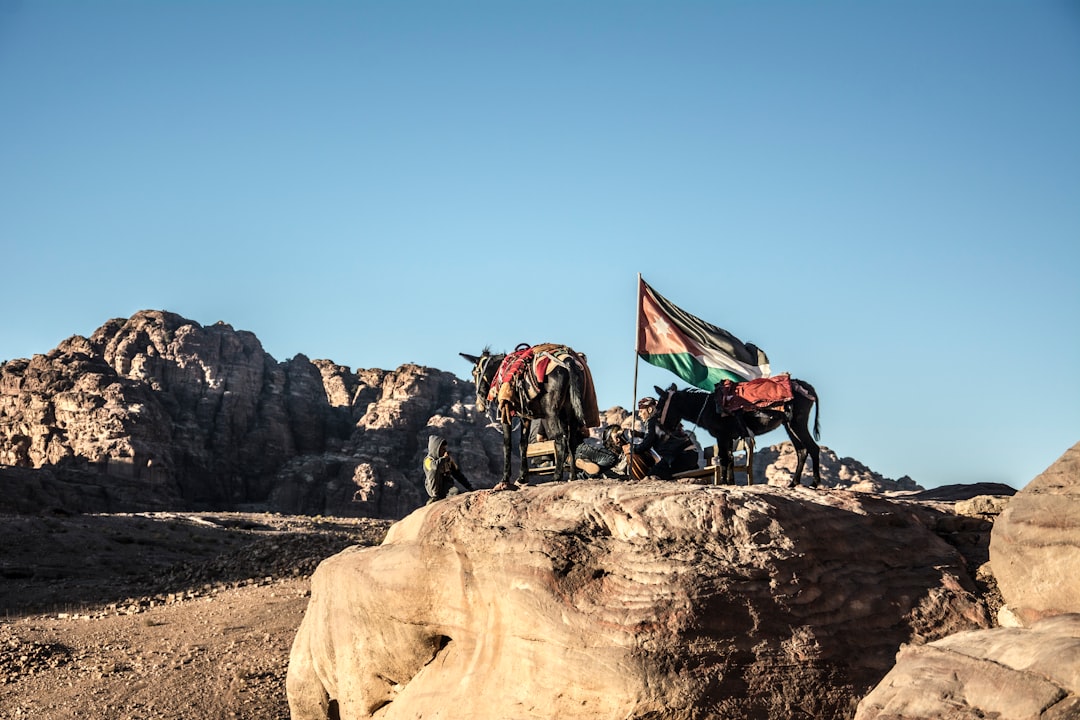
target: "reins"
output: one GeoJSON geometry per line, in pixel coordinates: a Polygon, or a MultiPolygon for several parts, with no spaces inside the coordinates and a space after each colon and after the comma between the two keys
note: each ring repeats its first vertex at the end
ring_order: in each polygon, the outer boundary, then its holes
{"type": "Polygon", "coordinates": [[[703,402],[696,418],[693,424],[700,426],[700,420],[708,403],[711,396],[707,393],[705,393],[703,402]]]}

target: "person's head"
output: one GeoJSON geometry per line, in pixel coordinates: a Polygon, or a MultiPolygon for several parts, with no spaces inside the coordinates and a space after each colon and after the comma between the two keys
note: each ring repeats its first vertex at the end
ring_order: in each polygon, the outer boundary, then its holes
{"type": "Polygon", "coordinates": [[[643,397],[638,403],[638,415],[644,419],[650,417],[655,410],[657,403],[656,399],[651,397],[643,397]]]}
{"type": "Polygon", "coordinates": [[[439,435],[430,435],[428,441],[428,453],[430,456],[437,457],[447,454],[447,443],[445,439],[439,435]]]}

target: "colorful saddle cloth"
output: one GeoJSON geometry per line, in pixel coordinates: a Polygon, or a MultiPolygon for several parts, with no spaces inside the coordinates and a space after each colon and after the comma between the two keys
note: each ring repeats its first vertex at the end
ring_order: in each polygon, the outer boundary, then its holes
{"type": "Polygon", "coordinates": [[[539,395],[547,375],[554,366],[566,367],[572,362],[584,373],[585,381],[583,400],[587,427],[597,427],[600,423],[594,384],[587,364],[583,356],[565,345],[548,343],[529,347],[522,345],[505,357],[496,372],[488,392],[488,402],[498,400],[499,411],[504,420],[517,414],[539,395]]]}
{"type": "Polygon", "coordinates": [[[717,389],[717,402],[721,413],[731,414],[742,411],[760,409],[775,409],[794,398],[789,373],[784,373],[771,377],[736,383],[726,379],[717,389]]]}

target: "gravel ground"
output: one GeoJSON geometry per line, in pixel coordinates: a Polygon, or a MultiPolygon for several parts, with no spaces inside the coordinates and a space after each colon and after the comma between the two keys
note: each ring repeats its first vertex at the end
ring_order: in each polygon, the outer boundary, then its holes
{"type": "Polygon", "coordinates": [[[374,545],[383,539],[390,521],[214,512],[63,516],[0,516],[0,717],[42,720],[75,718],[148,720],[289,719],[284,681],[291,643],[308,602],[310,574],[321,560],[351,545],[374,545]]]}

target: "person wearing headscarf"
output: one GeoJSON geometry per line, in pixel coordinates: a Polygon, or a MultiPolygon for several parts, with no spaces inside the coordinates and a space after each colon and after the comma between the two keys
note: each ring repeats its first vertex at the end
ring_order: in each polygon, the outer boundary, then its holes
{"type": "Polygon", "coordinates": [[[427,504],[446,498],[450,494],[457,494],[457,489],[454,485],[455,480],[459,483],[468,491],[473,491],[474,487],[469,482],[449,453],[446,440],[438,435],[429,436],[428,452],[423,461],[423,466],[425,474],[425,488],[429,497],[427,504]]]}

